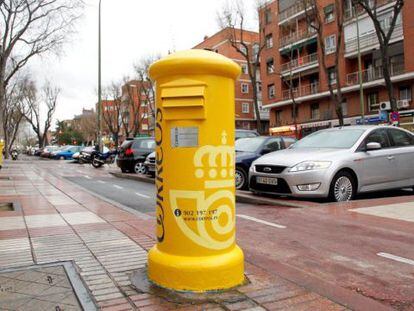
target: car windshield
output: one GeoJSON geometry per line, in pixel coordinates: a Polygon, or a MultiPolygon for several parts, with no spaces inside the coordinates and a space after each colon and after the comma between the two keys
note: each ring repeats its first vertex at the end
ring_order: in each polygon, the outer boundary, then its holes
{"type": "Polygon", "coordinates": [[[302,139],[297,142],[291,146],[291,149],[300,149],[309,148],[318,149],[322,148],[337,149],[348,149],[352,147],[366,130],[360,129],[341,129],[339,130],[326,130],[317,132],[302,139]]]}
{"type": "Polygon", "coordinates": [[[254,137],[252,138],[242,138],[236,141],[235,144],[235,150],[241,152],[256,152],[258,149],[263,143],[266,138],[267,137],[254,137]]]}

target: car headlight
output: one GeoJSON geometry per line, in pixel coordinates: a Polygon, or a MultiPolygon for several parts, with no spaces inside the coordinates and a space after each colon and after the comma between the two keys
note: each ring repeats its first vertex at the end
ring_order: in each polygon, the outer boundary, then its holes
{"type": "Polygon", "coordinates": [[[249,169],[250,172],[255,172],[255,165],[252,164],[249,169]]]}
{"type": "Polygon", "coordinates": [[[333,162],[327,161],[304,161],[292,167],[289,171],[290,172],[299,172],[312,170],[325,169],[329,168],[332,163],[333,162]]]}

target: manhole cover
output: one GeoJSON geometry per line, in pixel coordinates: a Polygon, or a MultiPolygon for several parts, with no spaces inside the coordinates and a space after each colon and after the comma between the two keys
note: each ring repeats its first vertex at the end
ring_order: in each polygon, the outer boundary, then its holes
{"type": "Polygon", "coordinates": [[[55,311],[96,310],[95,305],[89,295],[87,290],[83,284],[74,267],[70,262],[56,264],[32,266],[25,268],[4,270],[0,271],[0,310],[53,310],[55,311]]]}

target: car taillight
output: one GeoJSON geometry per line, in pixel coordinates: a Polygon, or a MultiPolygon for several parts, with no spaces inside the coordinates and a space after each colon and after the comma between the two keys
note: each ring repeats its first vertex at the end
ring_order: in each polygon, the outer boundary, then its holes
{"type": "Polygon", "coordinates": [[[125,155],[127,156],[129,156],[133,155],[133,150],[130,148],[129,148],[125,150],[125,155]]]}

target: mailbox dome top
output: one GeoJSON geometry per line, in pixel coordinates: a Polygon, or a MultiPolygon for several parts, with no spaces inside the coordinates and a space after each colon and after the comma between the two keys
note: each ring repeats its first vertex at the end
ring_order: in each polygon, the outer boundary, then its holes
{"type": "Polygon", "coordinates": [[[239,65],[233,61],[217,53],[198,49],[191,49],[193,50],[181,51],[170,55],[156,62],[150,66],[149,73],[151,78],[156,80],[158,78],[164,76],[184,74],[210,74],[229,77],[230,78],[235,79],[241,74],[241,69],[239,65]]]}

